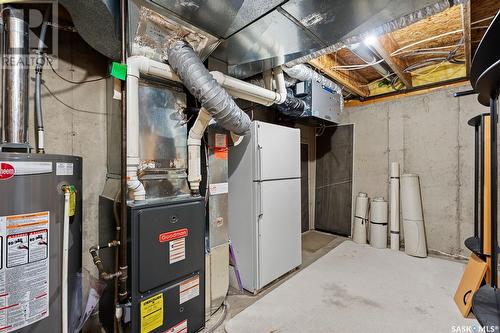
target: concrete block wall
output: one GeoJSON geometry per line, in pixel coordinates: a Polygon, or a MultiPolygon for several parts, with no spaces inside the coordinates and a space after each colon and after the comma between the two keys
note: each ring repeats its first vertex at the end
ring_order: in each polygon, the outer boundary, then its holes
{"type": "Polygon", "coordinates": [[[464,255],[468,253],[463,244],[464,240],[473,234],[473,200],[474,134],[473,128],[467,125],[467,121],[475,115],[490,111],[478,103],[475,95],[458,98],[453,97],[453,92],[471,89],[469,85],[436,90],[429,93],[347,108],[343,116],[343,123],[355,123],[354,196],[360,191],[368,193],[370,197],[382,196],[388,199],[389,184],[388,179],[388,171],[391,162],[400,162],[402,173],[417,173],[420,178],[428,248],[454,255],[464,255]]]}

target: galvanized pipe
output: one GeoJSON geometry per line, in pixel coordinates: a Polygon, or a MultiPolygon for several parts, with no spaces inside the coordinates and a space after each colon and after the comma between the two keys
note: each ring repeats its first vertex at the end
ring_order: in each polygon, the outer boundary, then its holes
{"type": "Polygon", "coordinates": [[[2,17],[4,24],[4,52],[2,62],[4,67],[3,72],[3,141],[6,143],[23,144],[27,143],[27,135],[29,107],[28,96],[29,74],[29,34],[28,25],[24,18],[24,10],[13,7],[5,7],[2,13],[2,17]]]}

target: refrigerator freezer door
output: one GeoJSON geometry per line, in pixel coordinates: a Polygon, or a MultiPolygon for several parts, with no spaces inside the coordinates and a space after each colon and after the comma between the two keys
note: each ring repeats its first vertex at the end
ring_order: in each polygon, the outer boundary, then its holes
{"type": "Polygon", "coordinates": [[[254,180],[260,181],[269,180],[293,178],[300,178],[300,129],[291,128],[262,122],[254,122],[254,131],[256,146],[256,157],[255,161],[256,167],[256,171],[254,174],[254,180]]]}
{"type": "Polygon", "coordinates": [[[259,183],[255,183],[255,187],[260,197],[257,204],[260,205],[260,214],[258,220],[258,228],[259,232],[258,249],[259,264],[258,275],[258,285],[257,289],[261,289],[266,285],[301,264],[301,212],[300,179],[285,179],[287,180],[268,181],[259,183]]]}

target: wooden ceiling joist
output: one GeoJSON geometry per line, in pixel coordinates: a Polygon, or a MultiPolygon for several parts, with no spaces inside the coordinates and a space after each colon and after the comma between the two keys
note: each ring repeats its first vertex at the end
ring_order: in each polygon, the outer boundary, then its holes
{"type": "Polygon", "coordinates": [[[411,74],[403,72],[408,65],[404,59],[396,57],[390,55],[399,48],[397,42],[388,34],[386,35],[380,36],[377,40],[373,41],[372,46],[375,50],[383,59],[391,69],[398,77],[401,81],[407,88],[413,88],[411,74]]]}
{"type": "Polygon", "coordinates": [[[368,81],[360,75],[354,71],[337,70],[331,69],[338,66],[344,66],[345,64],[342,60],[338,58],[336,59],[329,55],[325,55],[318,58],[314,59],[309,62],[310,64],[323,72],[345,88],[352,93],[361,97],[365,97],[369,96],[370,92],[367,86],[368,81]]]}
{"type": "Polygon", "coordinates": [[[468,77],[471,65],[471,7],[470,0],[466,0],[462,5],[462,24],[464,32],[464,47],[466,74],[468,77]]]}

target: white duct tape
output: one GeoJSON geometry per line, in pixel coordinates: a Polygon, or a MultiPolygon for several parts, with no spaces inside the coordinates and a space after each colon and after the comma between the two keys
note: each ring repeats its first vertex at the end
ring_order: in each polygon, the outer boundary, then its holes
{"type": "Polygon", "coordinates": [[[399,251],[400,247],[400,220],[399,197],[399,185],[400,181],[399,177],[400,175],[398,162],[391,163],[390,182],[390,246],[392,250],[399,251]]]}
{"type": "Polygon", "coordinates": [[[372,200],[370,208],[371,209],[370,216],[370,243],[372,247],[379,248],[387,248],[387,223],[388,205],[384,198],[376,198],[372,200]]]}
{"type": "Polygon", "coordinates": [[[406,174],[401,176],[401,206],[404,230],[405,252],[409,255],[420,257],[427,257],[426,239],[420,191],[419,179],[417,175],[413,174],[406,174]]]}
{"type": "Polygon", "coordinates": [[[367,229],[368,213],[368,209],[369,199],[366,193],[360,192],[356,199],[356,203],[355,214],[353,222],[353,241],[360,244],[367,244],[367,229]]]}

